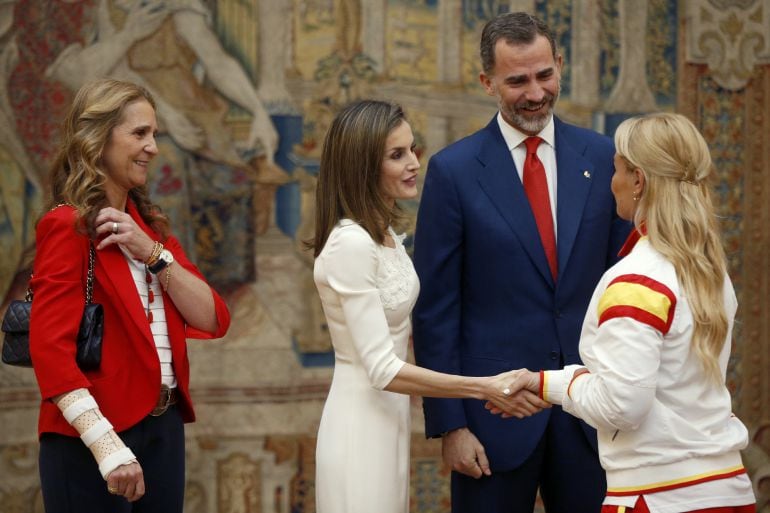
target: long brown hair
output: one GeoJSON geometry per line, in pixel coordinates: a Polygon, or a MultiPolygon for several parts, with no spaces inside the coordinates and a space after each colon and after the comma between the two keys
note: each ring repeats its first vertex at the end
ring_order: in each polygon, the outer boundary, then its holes
{"type": "Polygon", "coordinates": [[[639,199],[634,221],[637,226],[645,225],[651,245],[672,263],[692,311],[694,328],[691,344],[709,377],[716,382],[721,381],[718,360],[729,329],[724,305],[723,290],[727,267],[710,190],[709,180],[713,165],[707,144],[695,126],[684,115],[669,113],[656,113],[625,120],[615,132],[615,142],[618,154],[630,164],[629,169],[638,169],[645,175],[645,185],[639,199]]]}
{"type": "MultiPolygon", "coordinates": [[[[151,93],[137,84],[110,79],[100,79],[86,84],[78,91],[62,127],[62,139],[50,169],[49,180],[50,187],[45,212],[62,203],[70,204],[78,210],[78,228],[88,233],[92,238],[96,237],[94,220],[100,209],[108,205],[104,187],[106,175],[101,166],[102,155],[114,127],[121,122],[126,106],[136,101],[146,100],[154,109],[156,105],[151,93]]],[[[161,212],[159,207],[151,203],[146,186],[130,189],[129,197],[135,204],[143,220],[164,238],[169,234],[168,220],[161,212]]]]}
{"type": "Polygon", "coordinates": [[[340,219],[347,218],[359,223],[379,245],[384,242],[387,226],[398,213],[397,207],[391,208],[384,199],[380,190],[380,173],[388,135],[406,119],[403,109],[397,104],[375,100],[362,100],[351,104],[341,110],[334,119],[326,135],[322,152],[316,195],[315,237],[308,245],[314,249],[314,257],[319,255],[332,230],[340,219]]]}

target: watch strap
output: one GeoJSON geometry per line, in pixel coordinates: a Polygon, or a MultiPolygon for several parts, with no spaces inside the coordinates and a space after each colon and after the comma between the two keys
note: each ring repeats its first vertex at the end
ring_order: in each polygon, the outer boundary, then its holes
{"type": "Polygon", "coordinates": [[[151,265],[148,265],[147,268],[152,274],[157,274],[168,266],[170,263],[161,257],[157,259],[158,260],[151,265]]]}

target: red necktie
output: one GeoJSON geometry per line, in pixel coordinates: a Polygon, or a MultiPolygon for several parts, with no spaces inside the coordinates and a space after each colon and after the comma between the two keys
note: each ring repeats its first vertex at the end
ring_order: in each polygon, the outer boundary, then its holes
{"type": "Polygon", "coordinates": [[[536,221],[537,226],[553,278],[556,279],[558,269],[557,264],[556,246],[552,213],[550,203],[547,181],[544,167],[537,155],[537,149],[542,140],[538,137],[528,137],[525,141],[527,152],[524,164],[523,179],[523,185],[536,221]]]}

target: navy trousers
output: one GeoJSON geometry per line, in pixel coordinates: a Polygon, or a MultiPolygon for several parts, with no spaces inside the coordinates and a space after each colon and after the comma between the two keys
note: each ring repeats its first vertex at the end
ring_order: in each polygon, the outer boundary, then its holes
{"type": "Polygon", "coordinates": [[[184,424],[176,406],[171,406],[163,415],[156,417],[148,416],[136,425],[118,434],[124,442],[135,453],[143,471],[146,491],[144,497],[130,504],[124,497],[110,494],[107,489],[107,483],[102,477],[92,454],[79,438],[47,433],[42,436],[40,442],[39,466],[45,513],[183,513],[185,471],[184,424]]]}
{"type": "Polygon", "coordinates": [[[558,406],[553,406],[548,426],[544,435],[530,457],[519,468],[504,472],[493,472],[491,476],[483,476],[477,479],[456,472],[452,473],[451,485],[452,499],[452,513],[532,513],[538,487],[547,513],[599,513],[606,493],[606,481],[604,472],[599,463],[597,454],[589,443],[585,432],[577,419],[566,413],[558,406]]]}

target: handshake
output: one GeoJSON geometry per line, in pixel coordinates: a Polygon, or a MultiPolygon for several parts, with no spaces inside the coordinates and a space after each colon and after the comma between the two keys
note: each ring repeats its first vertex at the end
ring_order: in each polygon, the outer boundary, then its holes
{"type": "Polygon", "coordinates": [[[505,418],[515,417],[520,418],[530,416],[552,405],[539,397],[540,379],[540,373],[530,371],[526,369],[519,369],[506,372],[486,378],[485,389],[485,408],[493,414],[498,414],[505,418]]]}

